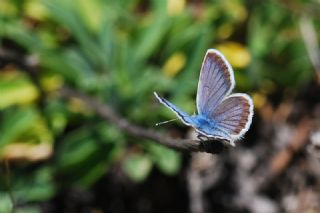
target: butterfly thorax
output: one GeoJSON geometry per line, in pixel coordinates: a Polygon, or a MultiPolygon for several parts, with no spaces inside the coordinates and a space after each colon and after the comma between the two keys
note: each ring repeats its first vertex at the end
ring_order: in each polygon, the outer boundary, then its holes
{"type": "Polygon", "coordinates": [[[209,130],[215,128],[216,124],[214,120],[209,119],[202,115],[196,115],[194,121],[195,119],[195,127],[199,129],[209,130]]]}
{"type": "Polygon", "coordinates": [[[219,127],[216,121],[212,119],[209,119],[203,115],[198,115],[194,116],[194,124],[197,132],[200,133],[200,136],[204,136],[208,140],[214,139],[212,140],[221,139],[230,143],[231,143],[232,139],[229,135],[228,132],[223,131],[223,129],[219,128],[219,127]]]}

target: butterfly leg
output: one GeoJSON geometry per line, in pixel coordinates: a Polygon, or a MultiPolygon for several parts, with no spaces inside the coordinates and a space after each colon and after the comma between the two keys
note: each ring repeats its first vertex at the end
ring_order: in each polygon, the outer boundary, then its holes
{"type": "Polygon", "coordinates": [[[197,138],[201,141],[207,141],[208,139],[209,138],[204,135],[199,133],[197,136],[197,138]]]}
{"type": "Polygon", "coordinates": [[[215,154],[219,154],[224,150],[224,146],[222,142],[218,140],[217,141],[211,140],[206,136],[202,134],[198,134],[197,137],[201,142],[200,141],[202,151],[209,153],[215,154]]]}

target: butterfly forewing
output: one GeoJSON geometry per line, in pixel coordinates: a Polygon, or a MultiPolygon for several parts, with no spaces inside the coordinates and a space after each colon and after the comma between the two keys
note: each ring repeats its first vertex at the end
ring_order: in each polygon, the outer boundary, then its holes
{"type": "Polygon", "coordinates": [[[224,97],[230,93],[234,86],[234,78],[232,69],[230,65],[226,60],[223,55],[216,50],[212,49],[209,49],[206,54],[202,66],[198,85],[197,98],[197,109],[199,114],[206,115],[210,115],[216,108],[224,98],[224,97]]]}
{"type": "Polygon", "coordinates": [[[211,117],[217,124],[217,127],[223,131],[229,133],[233,140],[239,139],[248,129],[251,123],[253,114],[253,106],[251,98],[247,94],[237,94],[231,95],[224,99],[221,103],[212,114],[211,117]]]}
{"type": "Polygon", "coordinates": [[[192,117],[183,111],[181,110],[173,104],[157,94],[155,91],[154,94],[159,101],[161,103],[167,107],[175,113],[178,117],[179,118],[187,125],[192,126],[194,121],[192,117]]]}

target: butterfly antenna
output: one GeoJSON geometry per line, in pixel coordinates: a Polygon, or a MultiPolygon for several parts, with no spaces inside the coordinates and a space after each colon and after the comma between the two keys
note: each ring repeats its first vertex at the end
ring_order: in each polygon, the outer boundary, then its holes
{"type": "Polygon", "coordinates": [[[157,126],[167,123],[177,120],[178,119],[171,119],[171,120],[160,122],[155,124],[155,126],[157,126]]]}

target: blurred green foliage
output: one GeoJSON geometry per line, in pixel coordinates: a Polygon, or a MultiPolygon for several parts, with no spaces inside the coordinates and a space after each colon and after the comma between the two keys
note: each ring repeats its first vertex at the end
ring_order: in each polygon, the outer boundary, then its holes
{"type": "MultiPolygon", "coordinates": [[[[166,174],[173,175],[179,171],[181,160],[179,153],[140,138],[132,138],[95,115],[80,100],[63,101],[56,91],[63,85],[68,85],[94,97],[109,105],[114,111],[132,122],[147,127],[151,127],[160,120],[174,117],[169,111],[155,103],[152,93],[154,91],[170,96],[170,100],[191,114],[195,109],[195,95],[200,65],[207,48],[218,48],[224,52],[236,71],[237,89],[265,96],[279,89],[288,89],[293,92],[313,78],[313,71],[300,34],[298,23],[301,16],[310,11],[315,2],[294,0],[290,5],[275,1],[214,0],[210,1],[160,0],[147,1],[129,0],[114,1],[110,0],[27,0],[23,1],[0,0],[0,35],[1,49],[17,51],[36,60],[38,64],[40,84],[46,93],[45,105],[40,107],[39,102],[40,94],[37,88],[26,74],[11,66],[5,67],[0,71],[0,155],[3,162],[7,159],[14,159],[15,163],[10,172],[10,188],[18,203],[25,204],[24,212],[38,212],[37,206],[30,203],[48,200],[63,187],[70,186],[89,187],[102,177],[114,163],[120,162],[125,173],[134,181],[143,181],[154,166],[166,174]],[[32,166],[36,161],[41,161],[40,165],[32,166]]],[[[8,187],[8,174],[2,172],[0,184],[0,211],[9,210],[12,206],[7,193],[8,187]]]]}

